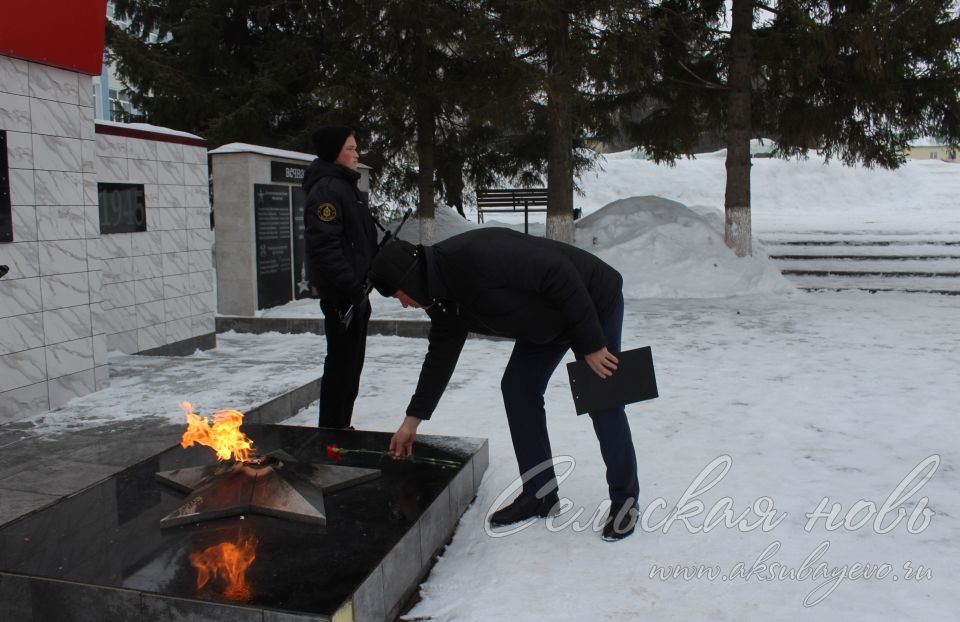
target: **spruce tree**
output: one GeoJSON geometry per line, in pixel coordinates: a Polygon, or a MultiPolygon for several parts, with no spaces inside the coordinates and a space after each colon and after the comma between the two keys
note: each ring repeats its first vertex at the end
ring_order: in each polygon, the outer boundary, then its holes
{"type": "Polygon", "coordinates": [[[464,116],[463,108],[468,102],[461,97],[463,75],[460,67],[465,61],[463,50],[467,48],[472,19],[476,17],[469,2],[436,0],[416,1],[367,1],[367,16],[377,16],[377,29],[370,32],[365,44],[376,50],[378,57],[378,69],[371,78],[367,95],[377,102],[366,119],[369,126],[376,128],[382,156],[390,158],[397,173],[394,190],[405,193],[410,180],[415,182],[421,242],[433,243],[438,167],[444,148],[443,137],[450,133],[450,121],[464,116]]]}
{"type": "Polygon", "coordinates": [[[637,28],[647,8],[647,2],[624,0],[566,0],[562,2],[514,2],[510,0],[486,0],[486,4],[505,45],[512,48],[515,60],[520,60],[528,66],[529,96],[542,116],[545,135],[546,172],[548,192],[547,237],[572,242],[574,175],[591,163],[580,149],[589,140],[602,136],[613,110],[622,105],[618,88],[635,89],[636,85],[610,76],[624,69],[638,66],[626,57],[631,54],[643,55],[643,38],[637,28]],[[633,46],[621,47],[625,33],[630,33],[633,46]]]}
{"type": "Polygon", "coordinates": [[[133,102],[145,112],[147,122],[197,133],[214,145],[235,140],[273,146],[308,146],[306,112],[312,104],[308,96],[314,85],[323,81],[332,69],[327,50],[340,48],[340,34],[335,28],[347,6],[334,10],[322,2],[276,3],[269,0],[174,0],[160,3],[149,0],[116,0],[116,15],[132,20],[129,29],[109,24],[107,44],[123,82],[134,87],[133,102]]]}
{"type": "Polygon", "coordinates": [[[922,136],[944,136],[955,144],[960,138],[960,20],[953,0],[911,0],[837,3],[815,0],[781,2],[767,24],[756,31],[758,97],[761,106],[756,121],[759,131],[776,132],[780,151],[786,155],[804,155],[807,149],[818,149],[826,159],[837,158],[848,164],[859,162],[893,169],[904,162],[908,142],[922,136]]]}

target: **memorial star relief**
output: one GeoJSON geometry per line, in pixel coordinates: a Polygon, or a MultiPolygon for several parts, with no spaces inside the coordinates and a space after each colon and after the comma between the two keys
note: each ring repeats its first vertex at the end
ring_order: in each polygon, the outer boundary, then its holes
{"type": "Polygon", "coordinates": [[[298,293],[307,293],[310,289],[310,285],[306,275],[306,269],[304,265],[301,269],[301,279],[297,283],[298,289],[298,293]]]}
{"type": "Polygon", "coordinates": [[[188,426],[180,443],[184,447],[200,444],[213,448],[220,462],[214,465],[157,472],[158,480],[190,494],[180,507],[160,520],[161,527],[169,527],[243,514],[253,513],[321,525],[327,524],[322,495],[380,477],[380,470],[300,462],[281,450],[262,456],[254,453],[252,441],[239,430],[244,415],[236,411],[224,410],[213,414],[213,424],[194,413],[191,404],[184,402],[183,406],[187,412],[188,426]]]}

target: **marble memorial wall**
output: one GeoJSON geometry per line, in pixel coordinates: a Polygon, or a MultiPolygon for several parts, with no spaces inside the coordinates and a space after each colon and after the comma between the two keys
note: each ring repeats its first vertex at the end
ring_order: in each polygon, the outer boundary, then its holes
{"type": "Polygon", "coordinates": [[[0,55],[0,130],[6,133],[13,241],[0,244],[0,264],[10,265],[10,273],[0,280],[0,423],[60,407],[70,399],[108,386],[107,351],[145,352],[214,335],[215,285],[205,142],[200,139],[95,122],[90,79],[86,75],[0,55]],[[143,183],[146,207],[146,232],[101,234],[97,182],[143,183]]]}

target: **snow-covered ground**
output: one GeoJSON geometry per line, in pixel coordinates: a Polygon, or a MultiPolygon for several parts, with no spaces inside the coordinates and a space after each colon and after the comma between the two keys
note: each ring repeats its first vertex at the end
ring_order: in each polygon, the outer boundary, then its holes
{"type": "MultiPolygon", "coordinates": [[[[960,573],[960,422],[960,298],[901,294],[806,294],[795,291],[773,270],[759,243],[754,259],[737,259],[722,245],[723,158],[717,153],[661,168],[627,153],[608,156],[602,172],[583,179],[585,196],[577,201],[589,216],[578,222],[577,243],[598,253],[623,272],[628,298],[623,347],[652,345],[660,389],[660,399],[628,407],[639,460],[645,521],[636,535],[618,544],[604,544],[590,524],[606,499],[602,462],[587,419],[575,417],[564,372],[555,373],[546,397],[553,450],[572,469],[560,488],[572,509],[552,522],[541,520],[505,538],[487,532],[485,518],[518,475],[499,395],[499,378],[511,347],[508,343],[471,340],[434,418],[420,432],[489,437],[492,462],[477,498],[422,589],[422,599],[407,616],[419,620],[744,620],[955,619],[960,606],[955,577],[960,573]]],[[[897,171],[854,169],[813,159],[801,162],[757,159],[753,171],[753,219],[756,235],[805,233],[872,237],[922,233],[941,239],[960,240],[960,165],[914,161],[897,171]]],[[[354,421],[366,429],[395,430],[414,386],[425,344],[422,340],[373,337],[354,421]]],[[[416,318],[393,301],[376,298],[375,315],[416,318]]],[[[441,237],[471,225],[442,212],[437,219],[441,237]]],[[[300,303],[269,314],[315,313],[317,308],[300,303]]],[[[313,424],[315,404],[291,421],[313,424]]]]}
{"type": "MultiPolygon", "coordinates": [[[[477,339],[468,341],[454,377],[432,420],[420,426],[421,433],[489,437],[491,463],[477,497],[422,589],[422,598],[407,617],[419,620],[745,620],[956,619],[960,601],[955,578],[960,575],[960,381],[960,297],[898,294],[808,294],[796,291],[772,268],[759,243],[754,258],[736,259],[722,243],[723,157],[715,153],[664,168],[625,153],[607,156],[602,171],[581,180],[585,195],[575,201],[588,215],[578,225],[577,244],[593,250],[624,273],[627,302],[623,347],[652,346],[661,397],[627,407],[639,460],[644,522],[636,535],[616,544],[604,543],[588,524],[607,498],[603,469],[588,417],[576,417],[563,368],[552,379],[546,398],[553,450],[571,470],[560,487],[573,509],[550,523],[541,520],[509,536],[487,533],[485,516],[518,475],[498,389],[511,344],[477,339]]],[[[899,171],[852,169],[814,159],[802,162],[757,159],[753,169],[753,223],[758,238],[777,233],[836,232],[865,236],[922,233],[960,240],[960,165],[913,161],[899,171]]],[[[364,429],[394,431],[414,387],[426,345],[423,340],[372,336],[353,423],[364,429]]],[[[223,354],[261,352],[272,361],[310,346],[320,364],[323,338],[308,335],[221,335],[223,354]]],[[[264,316],[319,316],[316,301],[302,301],[262,312],[264,316]]],[[[374,317],[425,317],[374,295],[374,317]]],[[[437,219],[441,237],[474,225],[442,210],[437,219]]],[[[246,375],[222,378],[222,407],[230,407],[231,388],[246,375]]],[[[315,403],[288,422],[315,426],[315,403]]]]}
{"type": "MultiPolygon", "coordinates": [[[[713,299],[629,300],[624,332],[624,346],[652,346],[661,397],[628,407],[640,467],[641,507],[651,511],[645,529],[620,543],[606,544],[588,524],[606,498],[603,468],[588,418],[576,417],[563,368],[551,380],[546,399],[553,451],[576,461],[560,491],[575,507],[550,527],[543,519],[508,537],[493,537],[485,528],[485,516],[518,476],[499,394],[499,376],[511,349],[510,343],[469,340],[450,386],[433,418],[419,428],[422,433],[489,437],[491,461],[480,492],[421,591],[423,598],[408,616],[422,620],[747,620],[952,619],[960,604],[954,578],[960,570],[958,407],[958,301],[939,297],[796,294],[713,299]],[[917,464],[932,457],[940,463],[928,483],[884,515],[881,530],[896,522],[901,506],[909,515],[926,505],[936,513],[927,523],[902,521],[889,533],[876,533],[868,503],[879,509],[917,464]],[[844,571],[857,576],[854,564],[893,566],[884,580],[850,578],[813,608],[803,605],[826,592],[831,581],[814,572],[822,562],[827,578],[844,571]],[[840,520],[849,515],[850,527],[829,531],[821,518],[806,531],[806,513],[814,513],[824,497],[841,506],[840,520]],[[701,565],[729,578],[660,579],[657,568],[678,565],[697,573],[701,565]],[[686,501],[680,500],[706,466],[719,460],[715,487],[686,501]],[[774,562],[799,573],[807,557],[813,558],[803,578],[770,579],[774,562]],[[753,510],[787,516],[770,530],[746,529],[761,520],[753,510]],[[930,580],[904,580],[906,563],[932,571],[930,580]],[[746,512],[743,528],[722,524],[725,497],[735,518],[746,512]],[[677,509],[682,516],[668,526],[657,524],[677,509]],[[581,508],[578,524],[564,527],[581,508]],[[729,461],[729,472],[719,477],[724,461],[729,461]]],[[[426,346],[422,340],[372,336],[354,422],[363,428],[391,431],[399,424],[426,346]]],[[[315,405],[292,421],[315,425],[315,405]]]]}

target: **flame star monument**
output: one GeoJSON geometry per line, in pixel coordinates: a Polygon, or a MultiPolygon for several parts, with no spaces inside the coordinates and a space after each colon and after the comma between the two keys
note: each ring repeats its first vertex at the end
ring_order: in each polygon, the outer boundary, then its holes
{"type": "Polygon", "coordinates": [[[243,514],[254,513],[326,526],[323,494],[372,480],[380,476],[380,470],[299,462],[282,450],[260,455],[254,453],[252,441],[240,430],[244,414],[230,409],[214,413],[212,423],[194,413],[191,403],[184,402],[181,406],[186,410],[187,428],[180,443],[185,448],[196,444],[208,446],[216,452],[219,464],[157,472],[156,479],[190,494],[181,506],[161,519],[161,527],[170,527],[243,514]]]}
{"type": "Polygon", "coordinates": [[[169,527],[242,514],[253,513],[323,525],[327,524],[322,495],[380,477],[380,470],[298,462],[281,450],[252,460],[158,472],[156,476],[158,480],[190,494],[180,507],[160,520],[161,527],[169,527]]]}
{"type": "MultiPolygon", "coordinates": [[[[415,459],[391,460],[385,451],[392,434],[385,432],[327,429],[252,422],[239,434],[240,412],[220,411],[175,446],[136,462],[41,509],[0,526],[0,618],[15,620],[74,620],[77,611],[89,611],[100,622],[168,622],[172,620],[272,620],[392,622],[400,616],[475,497],[490,460],[486,439],[418,435],[415,459]],[[228,439],[224,447],[213,447],[221,460],[214,459],[208,447],[191,447],[200,440],[228,439]]],[[[111,426],[84,440],[85,447],[94,439],[106,464],[122,462],[115,449],[154,429],[136,426],[118,442],[111,426]]]]}

